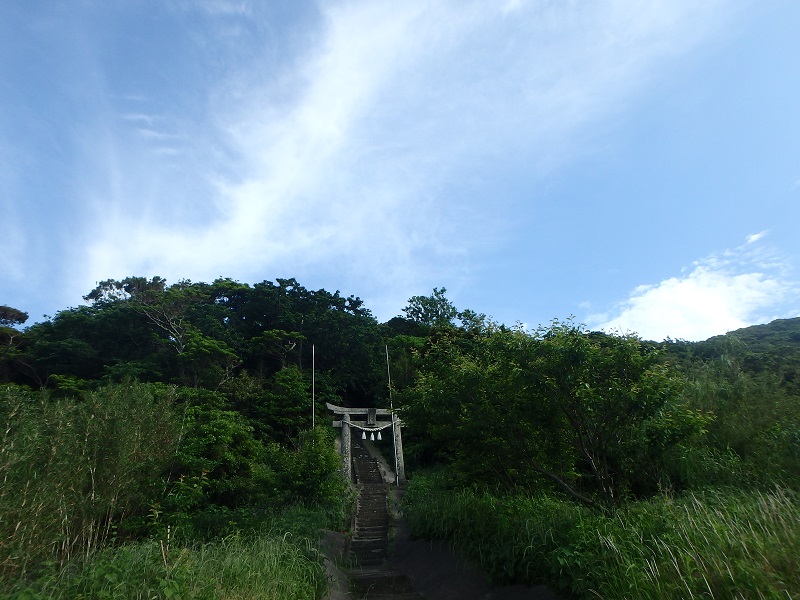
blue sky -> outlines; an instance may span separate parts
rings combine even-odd
[[[8,0],[0,8],[0,302],[30,312],[32,322],[79,303],[99,280],[137,275],[210,282],[221,275],[249,283],[295,276],[305,287],[359,295],[382,322],[400,313],[409,297],[446,286],[450,300],[506,323],[534,326],[572,315],[592,328],[636,332],[648,339],[678,338],[697,340],[756,323],[800,315],[800,60],[800,3],[792,1],[586,0],[422,1],[77,0],[73,2]]]

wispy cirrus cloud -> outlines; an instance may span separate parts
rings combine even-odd
[[[789,266],[769,247],[757,244],[768,232],[748,235],[742,246],[716,253],[696,262],[681,275],[657,283],[639,286],[610,313],[589,315],[586,319],[591,328],[625,333],[632,332],[646,339],[659,341],[668,338],[696,341],[753,324],[766,322],[793,313],[800,317],[800,306],[792,305],[800,290],[800,284],[792,278]]]
[[[148,135],[149,144],[124,145],[124,135],[109,139],[107,174],[86,183],[86,194],[96,199],[98,208],[77,279],[82,286],[102,278],[138,273],[207,279],[223,274],[241,278],[271,277],[276,274],[335,273],[341,282],[358,281],[379,314],[401,305],[409,290],[469,274],[469,253],[492,234],[492,224],[506,219],[502,198],[486,202],[493,180],[510,162],[529,172],[528,186],[542,173],[571,159],[581,132],[620,110],[662,62],[681,55],[710,34],[725,12],[719,3],[655,2],[645,8],[633,3],[611,0],[588,7],[569,4],[510,2],[503,7],[481,2],[335,2],[322,5],[322,20],[308,33],[305,48],[279,69],[263,72],[258,58],[200,89],[197,115],[189,115],[173,134],[185,142],[162,164],[157,153],[176,147]],[[240,2],[206,2],[207,13],[255,19],[247,4]],[[124,119],[141,132],[160,118],[155,111],[126,111]],[[205,218],[190,219],[196,205]],[[476,180],[474,195],[463,183]],[[267,50],[254,46],[253,55]]]

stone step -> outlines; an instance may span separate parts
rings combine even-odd
[[[364,518],[375,519],[388,520],[388,512],[384,506],[380,509],[376,509],[362,508],[361,510],[357,510],[356,517],[357,521],[359,518],[364,519]]]
[[[357,520],[359,516],[363,518],[371,518],[388,519],[388,512],[385,506],[382,506],[379,508],[361,507],[357,507],[356,516]]]
[[[379,530],[388,531],[389,522],[387,517],[385,516],[381,518],[373,518],[365,517],[357,518],[355,522],[356,529],[367,531],[374,530]]]
[[[413,586],[405,576],[385,567],[388,552],[389,516],[387,497],[389,487],[384,481],[376,460],[369,455],[358,439],[353,441],[352,454],[355,479],[359,486],[353,530],[349,545],[349,551],[358,567],[351,571],[351,580],[354,598],[369,600],[424,600],[423,596],[413,590]]]
[[[361,525],[357,523],[352,535],[355,537],[384,537],[388,534],[389,528],[387,524],[369,526],[365,524]]]
[[[369,508],[361,507],[361,510],[357,510],[356,517],[369,518],[384,519],[384,520],[388,518],[388,512],[385,507],[375,508]]]
[[[372,539],[355,539],[351,540],[350,549],[353,552],[372,552],[376,550],[388,550],[388,544],[386,539],[374,538]]]
[[[385,490],[382,494],[366,493],[363,497],[359,497],[358,502],[359,505],[363,505],[376,506],[386,507],[387,504],[386,499],[386,493]]]
[[[364,484],[374,484],[381,483],[383,477],[379,474],[371,475],[373,474],[367,475],[356,473],[356,479],[357,483]]]
[[[363,494],[365,495],[359,497],[359,504],[369,503],[384,506],[387,504],[386,499],[386,491],[377,494],[372,492],[367,492]]]
[[[362,491],[363,495],[359,497],[361,502],[371,502],[378,503],[384,505],[386,504],[386,490],[382,490],[378,492],[370,491]]]
[[[379,510],[371,509],[365,509],[361,511],[357,511],[356,520],[371,519],[373,520],[388,521],[388,513],[384,507],[383,509]]]
[[[364,531],[377,530],[388,531],[389,522],[387,517],[379,518],[374,518],[363,517],[355,519],[355,529]]]
[[[373,516],[384,516],[388,515],[387,507],[383,504],[377,503],[358,503],[356,508],[357,510],[357,514]]]
[[[382,536],[385,537],[388,533],[389,529],[387,521],[378,522],[358,521],[352,533],[353,536],[368,537]]]
[[[389,530],[388,520],[383,520],[370,523],[365,520],[357,520],[353,531],[353,535],[386,535]]]
[[[356,528],[367,529],[383,529],[385,532],[389,527],[389,521],[388,514],[380,515],[371,516],[363,515],[355,519],[355,524]]]
[[[360,540],[365,539],[387,539],[388,529],[369,529],[365,530],[360,530],[354,531],[352,538],[353,540],[358,539]]]
[[[356,507],[357,512],[366,515],[375,515],[379,516],[388,514],[387,508],[385,504],[386,503],[366,502],[363,503],[359,502]]]

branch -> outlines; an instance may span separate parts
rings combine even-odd
[[[567,492],[572,497],[603,513],[607,513],[608,512],[607,508],[599,504],[587,496],[582,494],[576,490],[566,482],[556,475],[544,469],[535,463],[529,463],[533,470],[550,479]]]

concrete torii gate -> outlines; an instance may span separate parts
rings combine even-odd
[[[351,440],[351,427],[367,433],[375,433],[392,426],[394,440],[396,476],[396,484],[401,485],[406,482],[403,457],[401,431],[401,422],[398,416],[388,409],[365,408],[349,408],[326,403],[327,408],[334,413],[334,419],[333,426],[341,428],[342,471],[347,479],[352,481]],[[378,417],[389,417],[389,421],[379,421]]]

